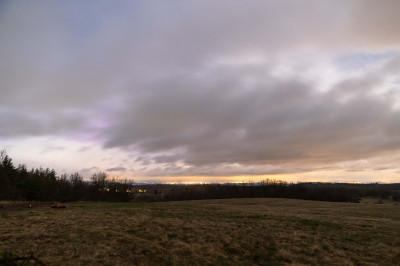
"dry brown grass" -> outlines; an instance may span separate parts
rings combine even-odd
[[[77,203],[69,204],[67,209],[52,209],[47,206],[17,211],[0,211],[0,252],[6,250],[17,256],[23,256],[31,252],[48,265],[201,265],[280,265],[284,264],[377,265],[397,265],[400,260],[400,206],[388,201],[383,204],[367,203],[335,203],[282,199],[234,199],[230,200],[216,200],[150,203]]]

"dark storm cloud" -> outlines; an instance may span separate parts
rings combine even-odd
[[[5,139],[31,136],[56,135],[73,139],[83,135],[95,140],[104,147],[141,153],[137,160],[148,167],[148,174],[247,174],[278,173],[316,170],[337,162],[377,156],[400,149],[399,84],[391,82],[398,76],[400,65],[398,53],[400,42],[398,31],[400,2],[396,1],[249,1],[155,1],[115,2],[100,1],[95,4],[84,4],[80,1],[40,1],[16,1],[2,6],[0,13],[0,106],[0,137]],[[327,90],[320,90],[318,81],[303,74],[325,58],[333,62],[345,55],[356,59],[351,65],[361,69],[359,73],[334,79]],[[354,54],[385,54],[361,62]],[[95,169],[81,169],[87,172]]]

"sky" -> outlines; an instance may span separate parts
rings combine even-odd
[[[216,1],[174,0],[56,1],[9,0],[0,2],[0,149],[5,149],[16,164],[25,163],[29,167],[53,167],[58,174],[78,172],[88,179],[94,173],[102,171],[111,176],[126,177],[142,182],[230,182],[257,181],[268,178],[290,181],[355,182],[400,182],[400,15],[400,1],[348,0],[222,0]]]

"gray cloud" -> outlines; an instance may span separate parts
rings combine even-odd
[[[79,171],[80,174],[85,176],[91,174],[95,172],[97,172],[101,169],[98,167],[94,166],[90,168],[84,168]]]
[[[64,147],[60,146],[48,146],[44,148],[40,153],[42,154],[55,151],[60,151],[65,149]]]
[[[350,1],[249,1],[184,1],[171,3],[142,1],[111,3],[100,0],[96,5],[56,1],[43,1],[39,3],[17,1],[2,5],[0,13],[0,63],[0,137],[7,139],[35,136],[55,135],[73,139],[90,138],[106,148],[118,148],[123,151],[140,153],[136,160],[147,167],[142,171],[150,175],[217,175],[279,173],[311,171],[344,161],[368,158],[396,151],[400,148],[399,103],[398,83],[400,38],[398,33],[400,1]],[[338,68],[338,59],[349,55],[357,62],[349,64],[356,66],[329,78],[328,90],[321,90],[317,63],[329,62],[327,69]],[[355,54],[385,54],[362,62]],[[96,169],[81,169],[86,173]],[[310,77],[310,70],[318,72]]]
[[[3,125],[0,131],[0,137],[13,137],[38,136],[52,134],[58,134],[73,133],[79,130],[77,128],[84,128],[86,123],[83,114],[80,117],[75,115],[56,111],[54,113],[44,112],[33,112],[18,108],[9,107],[4,109],[0,108],[0,125]]]
[[[105,170],[109,172],[121,171],[125,171],[128,169],[124,167],[112,167],[114,168],[109,168]]]
[[[193,166],[228,164],[238,163],[242,165],[280,164],[288,162],[328,163],[370,157],[386,151],[400,148],[400,139],[396,133],[400,113],[392,108],[391,99],[384,96],[376,96],[373,89],[382,85],[393,70],[386,67],[394,62],[389,61],[377,72],[367,73],[361,78],[350,78],[343,81],[326,93],[318,92],[313,88],[314,84],[305,84],[295,80],[280,81],[266,75],[254,79],[261,81],[250,89],[242,89],[243,76],[231,70],[229,74],[207,77],[201,84],[195,79],[181,77],[174,79],[176,83],[161,82],[154,84],[152,88],[147,87],[145,100],[140,97],[131,99],[129,108],[120,115],[120,120],[115,127],[106,130],[107,147],[131,147],[149,155],[160,153],[165,153],[151,157],[158,163],[175,163],[180,161]]]

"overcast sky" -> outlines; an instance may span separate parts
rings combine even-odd
[[[61,173],[79,172],[86,177],[98,171],[106,171],[109,175],[133,178],[138,181],[159,181],[228,182],[274,178],[296,181],[400,182],[400,1],[290,0],[147,1],[80,1],[22,1],[0,1],[0,149],[5,148],[16,164],[25,163],[30,167],[50,167]]]

